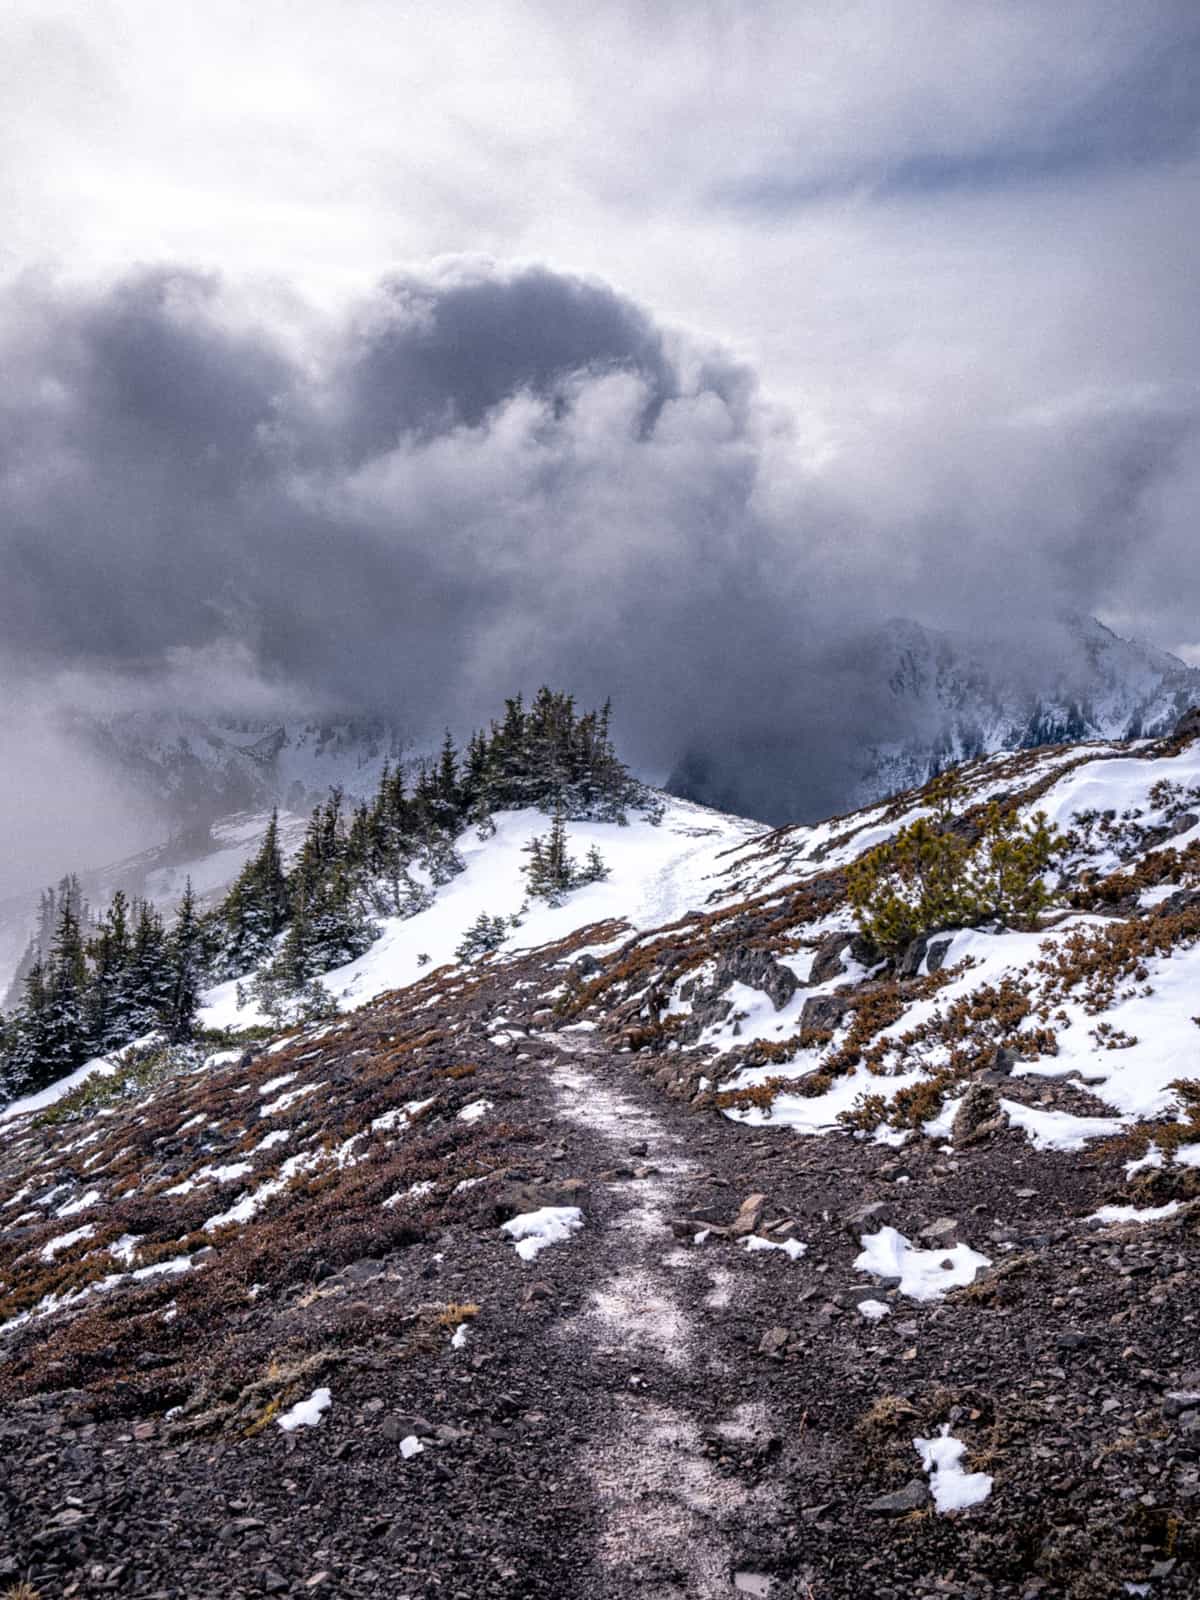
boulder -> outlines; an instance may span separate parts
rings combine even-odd
[[[841,976],[845,972],[847,960],[851,960],[867,968],[874,966],[880,957],[865,935],[851,930],[829,934],[817,948],[808,978],[809,985],[816,986]]]
[[[853,1003],[848,997],[835,993],[829,995],[809,997],[804,1003],[800,1020],[801,1031],[832,1032],[840,1023]]]
[[[925,958],[929,943],[929,934],[921,934],[910,941],[899,957],[896,964],[896,973],[899,978],[912,978],[916,976]]]
[[[930,940],[926,955],[926,970],[930,975],[940,971],[944,964],[953,939],[953,935],[943,935]]]
[[[766,951],[751,949],[742,945],[735,945],[719,957],[712,985],[713,990],[723,992],[735,981],[767,994],[776,1010],[780,1010],[790,1001],[799,985],[795,974]]]
[[[982,1141],[1002,1128],[1003,1120],[998,1098],[993,1088],[977,1082],[968,1088],[957,1110],[952,1124],[951,1141],[955,1148],[962,1148]]]
[[[904,950],[897,965],[897,976],[903,978],[914,978],[920,975],[923,964],[927,973],[937,972],[942,967],[953,936],[949,934],[932,935],[922,934],[913,939]]]

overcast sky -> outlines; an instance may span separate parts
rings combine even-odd
[[[415,719],[472,716],[511,687],[546,677],[633,703],[642,744],[666,748],[694,725],[835,715],[802,681],[817,649],[862,620],[900,613],[951,625],[1033,628],[1039,614],[1069,604],[1200,663],[1198,204],[1200,164],[1200,9],[1193,0],[821,0],[543,4],[336,0],[8,1],[0,15],[0,668],[28,705],[79,699],[382,702]]]

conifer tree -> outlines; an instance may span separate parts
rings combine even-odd
[[[271,956],[274,939],[286,923],[289,907],[289,893],[279,845],[277,811],[273,811],[268,828],[258,852],[242,870],[222,904],[221,914],[225,927],[225,970],[231,974],[246,971],[260,964]],[[319,818],[314,818],[316,849],[320,851],[321,825]]]
[[[461,794],[458,776],[458,756],[450,731],[446,729],[434,781],[434,787],[438,820],[445,826],[453,828],[458,821],[461,799]]]
[[[194,1032],[198,1006],[203,953],[201,925],[190,876],[178,909],[176,920],[167,939],[165,952],[169,985],[162,1021],[171,1042],[178,1043],[190,1039]]]
[[[597,847],[594,843],[589,849],[586,860],[586,864],[580,875],[582,882],[597,882],[605,880],[609,875],[609,869]]]
[[[127,896],[118,888],[87,949],[91,970],[86,999],[87,1030],[95,1053],[104,1053],[125,1043],[131,1036],[131,946]]]
[[[555,811],[549,835],[542,837],[536,837],[526,846],[530,859],[525,868],[529,894],[536,898],[543,898],[553,905],[559,905],[572,886],[580,881],[575,864],[569,854],[565,818],[562,810],[559,806]]]
[[[72,897],[61,897],[57,927],[45,975],[44,1004],[44,1051],[47,1074],[50,1080],[71,1071],[88,1058],[88,1042],[85,1021],[85,995],[87,971],[83,944]]]
[[[55,1073],[51,1060],[45,967],[40,959],[35,959],[25,976],[20,1004],[6,1025],[4,1072],[5,1097],[14,1097],[37,1091],[53,1080]]]
[[[129,968],[130,1029],[133,1037],[152,1031],[160,1025],[170,1005],[171,978],[166,939],[162,918],[149,902],[143,900],[136,902]]]

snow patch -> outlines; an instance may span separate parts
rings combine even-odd
[[[749,1235],[744,1242],[745,1250],[749,1253],[765,1251],[782,1251],[794,1261],[799,1259],[807,1252],[807,1246],[800,1241],[790,1238],[779,1241],[773,1241],[759,1235]]]
[[[1102,1207],[1085,1220],[1105,1224],[1136,1223],[1151,1223],[1174,1215],[1179,1209],[1179,1201],[1171,1201],[1159,1206],[1142,1208],[1131,1205],[1107,1205]]]
[[[987,1499],[991,1492],[993,1480],[989,1474],[964,1472],[961,1464],[967,1449],[966,1444],[950,1436],[948,1423],[943,1425],[939,1436],[933,1439],[914,1439],[914,1446],[930,1479],[930,1487],[938,1513],[942,1514],[976,1505]]]
[[[583,1213],[579,1207],[544,1207],[532,1212],[518,1215],[502,1224],[502,1230],[516,1241],[517,1254],[525,1261],[530,1261],[542,1250],[552,1245],[565,1242],[583,1226]]]
[[[881,1278],[898,1280],[900,1293],[919,1302],[939,1299],[951,1289],[972,1284],[978,1271],[991,1264],[990,1259],[962,1244],[942,1250],[920,1250],[894,1228],[885,1226],[874,1234],[861,1236],[862,1251],[855,1259],[854,1268]]]
[[[879,1321],[890,1314],[890,1307],[884,1302],[874,1299],[866,1299],[859,1302],[857,1306],[859,1313],[869,1321]]]
[[[485,1099],[480,1099],[469,1104],[459,1111],[457,1119],[468,1123],[473,1123],[480,1120],[492,1107],[492,1102]]]
[[[288,1411],[277,1418],[279,1427],[286,1432],[291,1432],[302,1426],[311,1427],[318,1425],[321,1416],[331,1405],[331,1391],[326,1387],[315,1389],[308,1399],[298,1402]]]
[[[1125,1122],[1117,1118],[1085,1117],[1062,1111],[1040,1109],[1009,1100],[1000,1100],[1001,1107],[1012,1124],[1024,1129],[1035,1149],[1079,1152],[1092,1139],[1115,1136],[1123,1131]]]
[[[92,1237],[96,1231],[94,1224],[86,1224],[72,1231],[50,1240],[39,1252],[41,1260],[48,1263],[53,1261],[56,1256],[74,1244]]]

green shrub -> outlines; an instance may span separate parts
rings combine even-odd
[[[917,819],[852,863],[847,874],[847,895],[862,932],[885,954],[894,955],[922,934],[988,923],[1016,926],[1032,924],[1050,899],[1042,876],[1062,846],[1057,832],[1040,812],[1026,823],[993,801],[978,820],[979,834],[972,843],[953,827],[953,802],[958,796],[952,780],[943,780],[930,791],[935,815]]]

